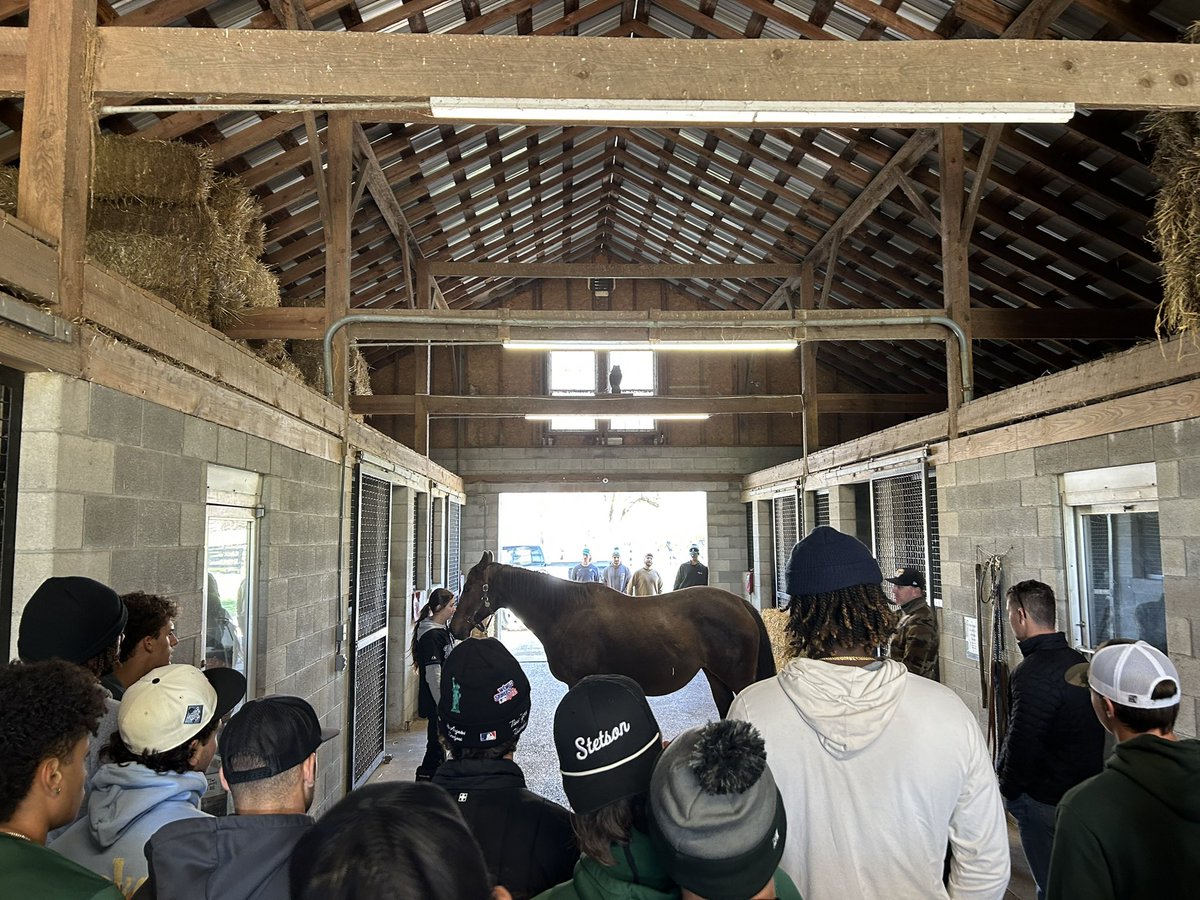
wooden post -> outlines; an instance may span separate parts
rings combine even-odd
[[[326,195],[329,205],[325,220],[329,225],[326,240],[325,328],[349,314],[350,292],[350,251],[352,148],[352,119],[345,113],[330,113],[326,129],[327,155]],[[335,402],[348,408],[348,339],[343,330],[335,339],[332,358],[332,375]]]
[[[92,88],[92,58],[97,7],[96,0],[40,0],[30,5],[26,65],[26,88],[21,136],[21,167],[17,216],[58,243],[59,255],[57,313],[70,321],[80,315],[84,290],[84,265],[87,209],[91,174],[94,122],[90,107]]]
[[[800,346],[800,359],[801,391],[803,395],[802,431],[806,453],[820,448],[818,408],[819,390],[817,380],[817,343],[805,340]],[[811,310],[816,308],[814,264],[806,262],[802,269],[800,279],[800,309]]]
[[[940,132],[941,232],[944,309],[948,315],[966,332],[968,343],[968,367],[973,365],[970,344],[970,298],[967,236],[963,235],[965,170],[962,125],[945,125]],[[948,393],[947,420],[948,435],[952,439],[958,435],[958,412],[963,399],[963,381],[958,341],[951,335],[946,338],[947,388]]]
[[[431,343],[414,347],[416,367],[414,402],[413,450],[427,457],[429,453],[429,417],[428,408],[431,380]]]

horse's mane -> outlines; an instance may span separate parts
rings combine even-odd
[[[587,585],[564,580],[549,574],[532,571],[523,568],[501,564],[499,580],[505,593],[505,605],[512,609],[512,599],[519,594],[518,603],[522,604],[526,601],[538,605],[552,605],[575,601],[582,601],[587,596]]]

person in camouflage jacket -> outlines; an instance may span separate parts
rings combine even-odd
[[[926,601],[924,576],[920,569],[912,567],[900,567],[894,576],[885,580],[894,586],[892,592],[894,602],[901,608],[902,615],[889,642],[889,657],[903,663],[911,673],[939,681],[939,630],[935,614]]]

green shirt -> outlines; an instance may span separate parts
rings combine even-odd
[[[40,900],[124,900],[122,892],[111,882],[59,854],[36,843],[0,833],[0,896],[15,898],[36,898]]]

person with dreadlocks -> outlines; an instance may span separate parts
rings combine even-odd
[[[1003,805],[985,741],[974,716],[949,688],[909,672],[901,662],[877,657],[894,626],[878,564],[861,541],[823,525],[794,546],[785,574],[791,602],[788,632],[796,656],[774,678],[751,685],[736,697],[728,717],[748,721],[761,732],[788,818],[789,833],[781,865],[805,897],[836,897],[847,900],[883,897],[1002,899],[1009,880],[1009,846]],[[948,843],[953,853],[948,882],[943,886],[943,867]]]

